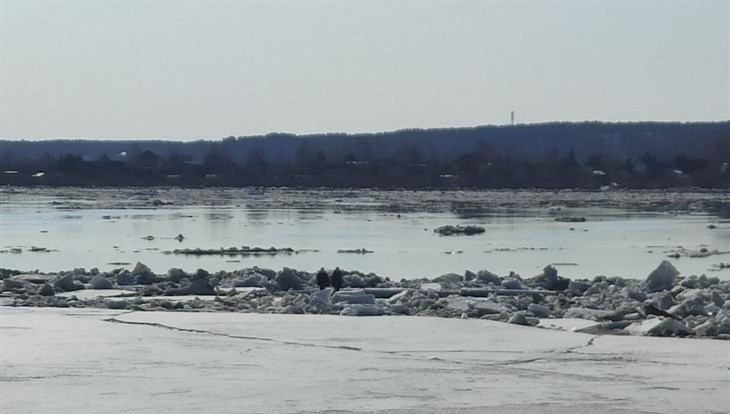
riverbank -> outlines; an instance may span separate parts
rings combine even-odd
[[[121,268],[110,272],[100,272],[96,269],[53,273],[27,273],[2,269],[0,287],[0,305],[18,307],[96,308],[136,311],[178,311],[280,314],[316,314],[358,316],[397,315],[489,320],[528,326],[550,326],[550,322],[565,318],[580,318],[595,322],[580,329],[593,334],[668,336],[730,339],[730,281],[721,281],[718,277],[694,276],[684,277],[667,261],[663,261],[644,281],[602,276],[591,279],[574,280],[560,275],[555,267],[547,266],[541,274],[527,279],[513,273],[502,276],[486,271],[444,274],[438,278],[394,281],[377,275],[344,270],[342,291],[336,292],[330,287],[318,288],[316,274],[287,268],[277,271],[255,267],[232,272],[210,273],[202,269],[189,274],[180,269],[171,269],[165,274],[156,274],[140,262],[130,270]]]

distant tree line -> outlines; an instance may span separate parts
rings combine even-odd
[[[604,124],[600,123],[560,124],[433,130],[413,130],[367,135],[336,134],[301,136],[274,134],[263,137],[231,137],[218,141],[197,141],[190,143],[154,141],[144,142],[136,141],[0,141],[0,184],[31,185],[134,186],[173,185],[196,186],[255,186],[421,188],[653,188],[678,187],[730,188],[730,122],[697,124]]]

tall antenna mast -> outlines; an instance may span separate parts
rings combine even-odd
[[[515,118],[514,111],[511,111],[511,125],[515,126],[514,125],[514,120]]]

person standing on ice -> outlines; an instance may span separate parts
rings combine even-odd
[[[340,267],[336,267],[332,274],[330,282],[335,292],[340,290],[342,286],[343,280],[343,276],[342,271],[338,268]]]
[[[322,290],[323,290],[330,285],[329,278],[328,274],[323,267],[322,267],[316,276],[316,281],[321,291]]]

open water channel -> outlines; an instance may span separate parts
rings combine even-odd
[[[0,267],[30,271],[53,272],[81,267],[108,270],[122,267],[131,269],[139,260],[160,274],[174,267],[190,271],[202,268],[212,272],[257,266],[279,270],[284,266],[312,272],[322,267],[371,272],[398,280],[485,269],[503,275],[513,271],[526,278],[536,275],[548,264],[554,264],[562,275],[572,278],[591,278],[598,275],[644,278],[663,260],[670,260],[683,275],[706,274],[730,280],[730,270],[719,265],[730,262],[730,194],[723,192],[618,191],[614,192],[542,191],[398,191],[260,189],[204,189],[158,188],[149,189],[31,188],[0,188]],[[193,256],[170,253],[176,249],[244,247],[291,247],[295,253],[270,255],[222,255]],[[479,225],[486,229],[484,234],[469,236],[438,236],[433,230],[442,225]],[[586,222],[558,222],[559,217],[584,217]],[[703,250],[720,253],[703,257],[688,257]],[[338,252],[363,248],[373,252],[364,254]]]

